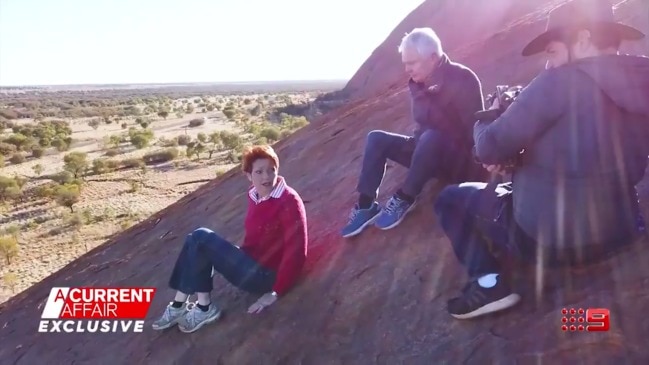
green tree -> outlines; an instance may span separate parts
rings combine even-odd
[[[51,179],[55,182],[59,184],[64,184],[71,183],[74,179],[73,174],[68,171],[65,170],[51,176]]]
[[[5,200],[10,198],[11,193],[11,189],[15,187],[18,188],[18,183],[15,179],[5,176],[1,176],[0,174],[0,200]]]
[[[186,134],[182,134],[184,135],[180,135],[176,137],[179,146],[187,146],[191,141],[191,136]]]
[[[141,149],[147,147],[150,143],[154,136],[153,131],[149,129],[137,130],[133,127],[129,129],[129,133],[130,141],[137,149]]]
[[[76,151],[66,154],[64,157],[64,170],[68,171],[73,174],[75,179],[81,176],[85,172],[88,167],[87,154],[83,152]]]
[[[6,198],[15,202],[24,200],[23,199],[23,192],[20,186],[13,186],[11,187],[10,187],[5,190],[5,194]]]
[[[18,278],[16,274],[12,272],[7,272],[3,277],[3,281],[7,287],[11,289],[12,293],[15,293],[16,287],[18,283]]]
[[[108,159],[104,158],[98,158],[93,160],[92,165],[92,172],[97,175],[103,174],[111,171],[108,161]]]
[[[228,120],[232,120],[234,117],[236,113],[236,111],[233,107],[227,106],[229,107],[224,108],[222,112],[228,119]]]
[[[187,157],[187,158],[191,159],[192,156],[196,154],[195,145],[196,147],[196,142],[192,141],[193,142],[189,142],[186,146],[185,153]]]
[[[209,157],[211,160],[213,154],[219,150],[221,143],[221,137],[219,132],[214,132],[210,134],[207,142],[211,144],[209,150],[208,148]]]
[[[0,252],[5,258],[8,265],[11,264],[11,260],[19,253],[19,248],[18,243],[16,238],[12,236],[5,236],[0,238]]]
[[[62,206],[66,207],[70,209],[71,213],[74,213],[73,205],[79,202],[80,196],[80,189],[79,185],[73,184],[65,184],[57,187],[55,194],[55,198],[57,203]]]
[[[41,138],[38,143],[40,147],[46,148],[51,146],[52,140],[50,137],[43,137],[45,138]]]
[[[206,146],[202,143],[197,143],[194,148],[194,149],[197,159],[200,159],[200,154],[206,151]]]
[[[34,158],[38,158],[42,157],[45,153],[45,149],[43,148],[38,145],[34,145],[31,147],[32,155]]]
[[[113,146],[115,148],[119,148],[120,145],[122,141],[122,137],[118,135],[111,135],[109,138],[109,144]]]
[[[230,150],[236,149],[242,145],[242,141],[241,137],[237,134],[226,130],[220,132],[221,143],[222,142],[225,149]]]
[[[23,134],[19,133],[15,133],[4,139],[4,143],[8,143],[15,146],[17,150],[21,150],[25,148],[30,142],[27,136]]]
[[[5,142],[0,142],[0,154],[5,155],[5,156],[10,155],[16,152],[17,150],[16,146],[13,145]]]
[[[280,138],[280,133],[281,133],[279,129],[275,127],[266,127],[260,131],[260,136],[266,138],[268,141],[273,142],[278,141]]]
[[[56,137],[56,138],[52,140],[51,145],[56,148],[59,152],[67,151],[69,149],[70,145],[65,138]]]

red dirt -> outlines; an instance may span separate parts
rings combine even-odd
[[[338,233],[354,200],[354,191],[365,135],[373,128],[404,132],[410,131],[407,96],[396,49],[403,32],[417,26],[431,26],[438,30],[451,57],[472,66],[483,81],[486,93],[498,82],[528,82],[542,65],[538,60],[519,57],[521,46],[545,24],[543,13],[554,1],[491,0],[488,6],[472,0],[428,1],[412,12],[378,48],[349,83],[354,100],[323,117],[322,123],[310,125],[276,146],[282,160],[281,172],[306,201],[311,241],[307,276],[295,291],[260,315],[250,316],[244,311],[256,298],[239,292],[218,278],[214,295],[227,312],[221,321],[189,336],[176,330],[153,332],[149,323],[171,299],[172,291],[165,286],[185,233],[203,224],[238,242],[242,232],[247,182],[237,171],[231,171],[136,226],[124,232],[0,306],[0,359],[7,364],[73,363],[78,364],[152,363],[269,364],[439,364],[528,363],[649,364],[649,317],[643,315],[649,307],[649,249],[646,241],[606,263],[583,270],[545,272],[544,290],[536,296],[534,282],[521,281],[525,301],[514,310],[499,315],[473,321],[453,321],[445,311],[446,299],[459,290],[465,278],[430,210],[435,187],[427,190],[429,204],[423,204],[398,228],[384,233],[372,228],[355,240],[342,240]],[[36,332],[42,306],[52,286],[155,286],[160,288],[151,309],[144,334],[41,334]],[[606,333],[562,333],[560,309],[564,307],[605,307],[611,309],[611,330]],[[649,4],[643,0],[628,0],[622,4],[619,18],[649,31]],[[381,198],[392,192],[405,170],[397,166],[389,170]],[[629,53],[648,53],[646,41]],[[645,200],[649,199],[649,181],[640,186]],[[484,11],[499,6],[507,11]]]

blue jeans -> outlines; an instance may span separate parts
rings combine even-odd
[[[457,185],[451,185],[444,188],[435,201],[434,208],[445,234],[449,237],[455,254],[459,262],[466,267],[470,277],[477,277],[490,273],[497,273],[501,272],[497,254],[502,253],[503,249],[510,251],[516,247],[510,246],[510,218],[506,211],[510,193],[508,185],[499,185],[497,191],[494,191],[492,196],[486,196],[485,183],[464,183]],[[524,250],[524,257],[528,257],[535,251]]]
[[[409,196],[416,197],[422,190],[427,181],[433,178],[443,179],[448,182],[458,182],[476,179],[480,181],[485,170],[473,161],[470,146],[465,148],[453,143],[448,136],[436,130],[427,129],[418,138],[377,130],[371,131],[367,137],[360,176],[357,187],[359,193],[375,199],[385,174],[387,160],[391,160],[403,166],[408,168],[408,173],[401,190]]]
[[[186,236],[184,244],[173,269],[169,282],[171,288],[189,295],[199,292],[210,292],[213,288],[212,268],[232,284],[241,289],[252,293],[261,294],[272,291],[275,280],[275,273],[262,267],[252,258],[240,249],[207,228],[198,228]]]
[[[514,220],[512,206],[513,188],[511,183],[492,185],[484,183],[464,183],[457,185],[449,185],[441,191],[434,205],[434,210],[445,233],[449,238],[458,261],[466,268],[470,277],[477,277],[490,273],[501,273],[502,258],[509,258],[529,263],[536,263],[537,251],[537,242],[523,231]],[[570,247],[560,248],[555,246],[541,247],[544,252],[541,257],[545,260],[545,266],[551,267],[594,263],[611,255],[634,241],[627,238],[593,246],[580,252]]]

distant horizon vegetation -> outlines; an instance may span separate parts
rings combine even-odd
[[[348,82],[348,79],[307,79],[305,80],[270,80],[248,81],[238,81],[222,82],[216,81],[194,82],[179,82],[135,83],[99,83],[77,84],[35,84],[13,85],[4,85],[0,84],[0,89],[33,88],[66,88],[89,87],[131,87],[135,86],[146,87],[194,86],[201,85],[199,86],[243,85],[249,85],[290,84],[290,85],[301,84],[344,84]]]
[[[277,81],[212,82],[158,83],[105,84],[83,84],[49,85],[0,86],[0,101],[8,98],[12,99],[21,95],[32,95],[38,98],[46,97],[48,95],[62,93],[72,95],[80,93],[86,95],[103,95],[108,98],[108,93],[116,95],[137,94],[148,93],[152,95],[175,95],[179,97],[185,94],[228,94],[237,93],[250,94],[287,92],[291,93],[302,92],[321,92],[328,93],[342,90],[349,80],[279,80]]]

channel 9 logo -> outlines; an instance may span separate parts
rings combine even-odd
[[[585,309],[581,308],[577,309],[573,308],[563,308],[561,312],[562,314],[562,324],[561,329],[566,332],[584,331],[591,332],[604,332],[609,331],[610,325],[610,310],[603,308],[589,308]]]

